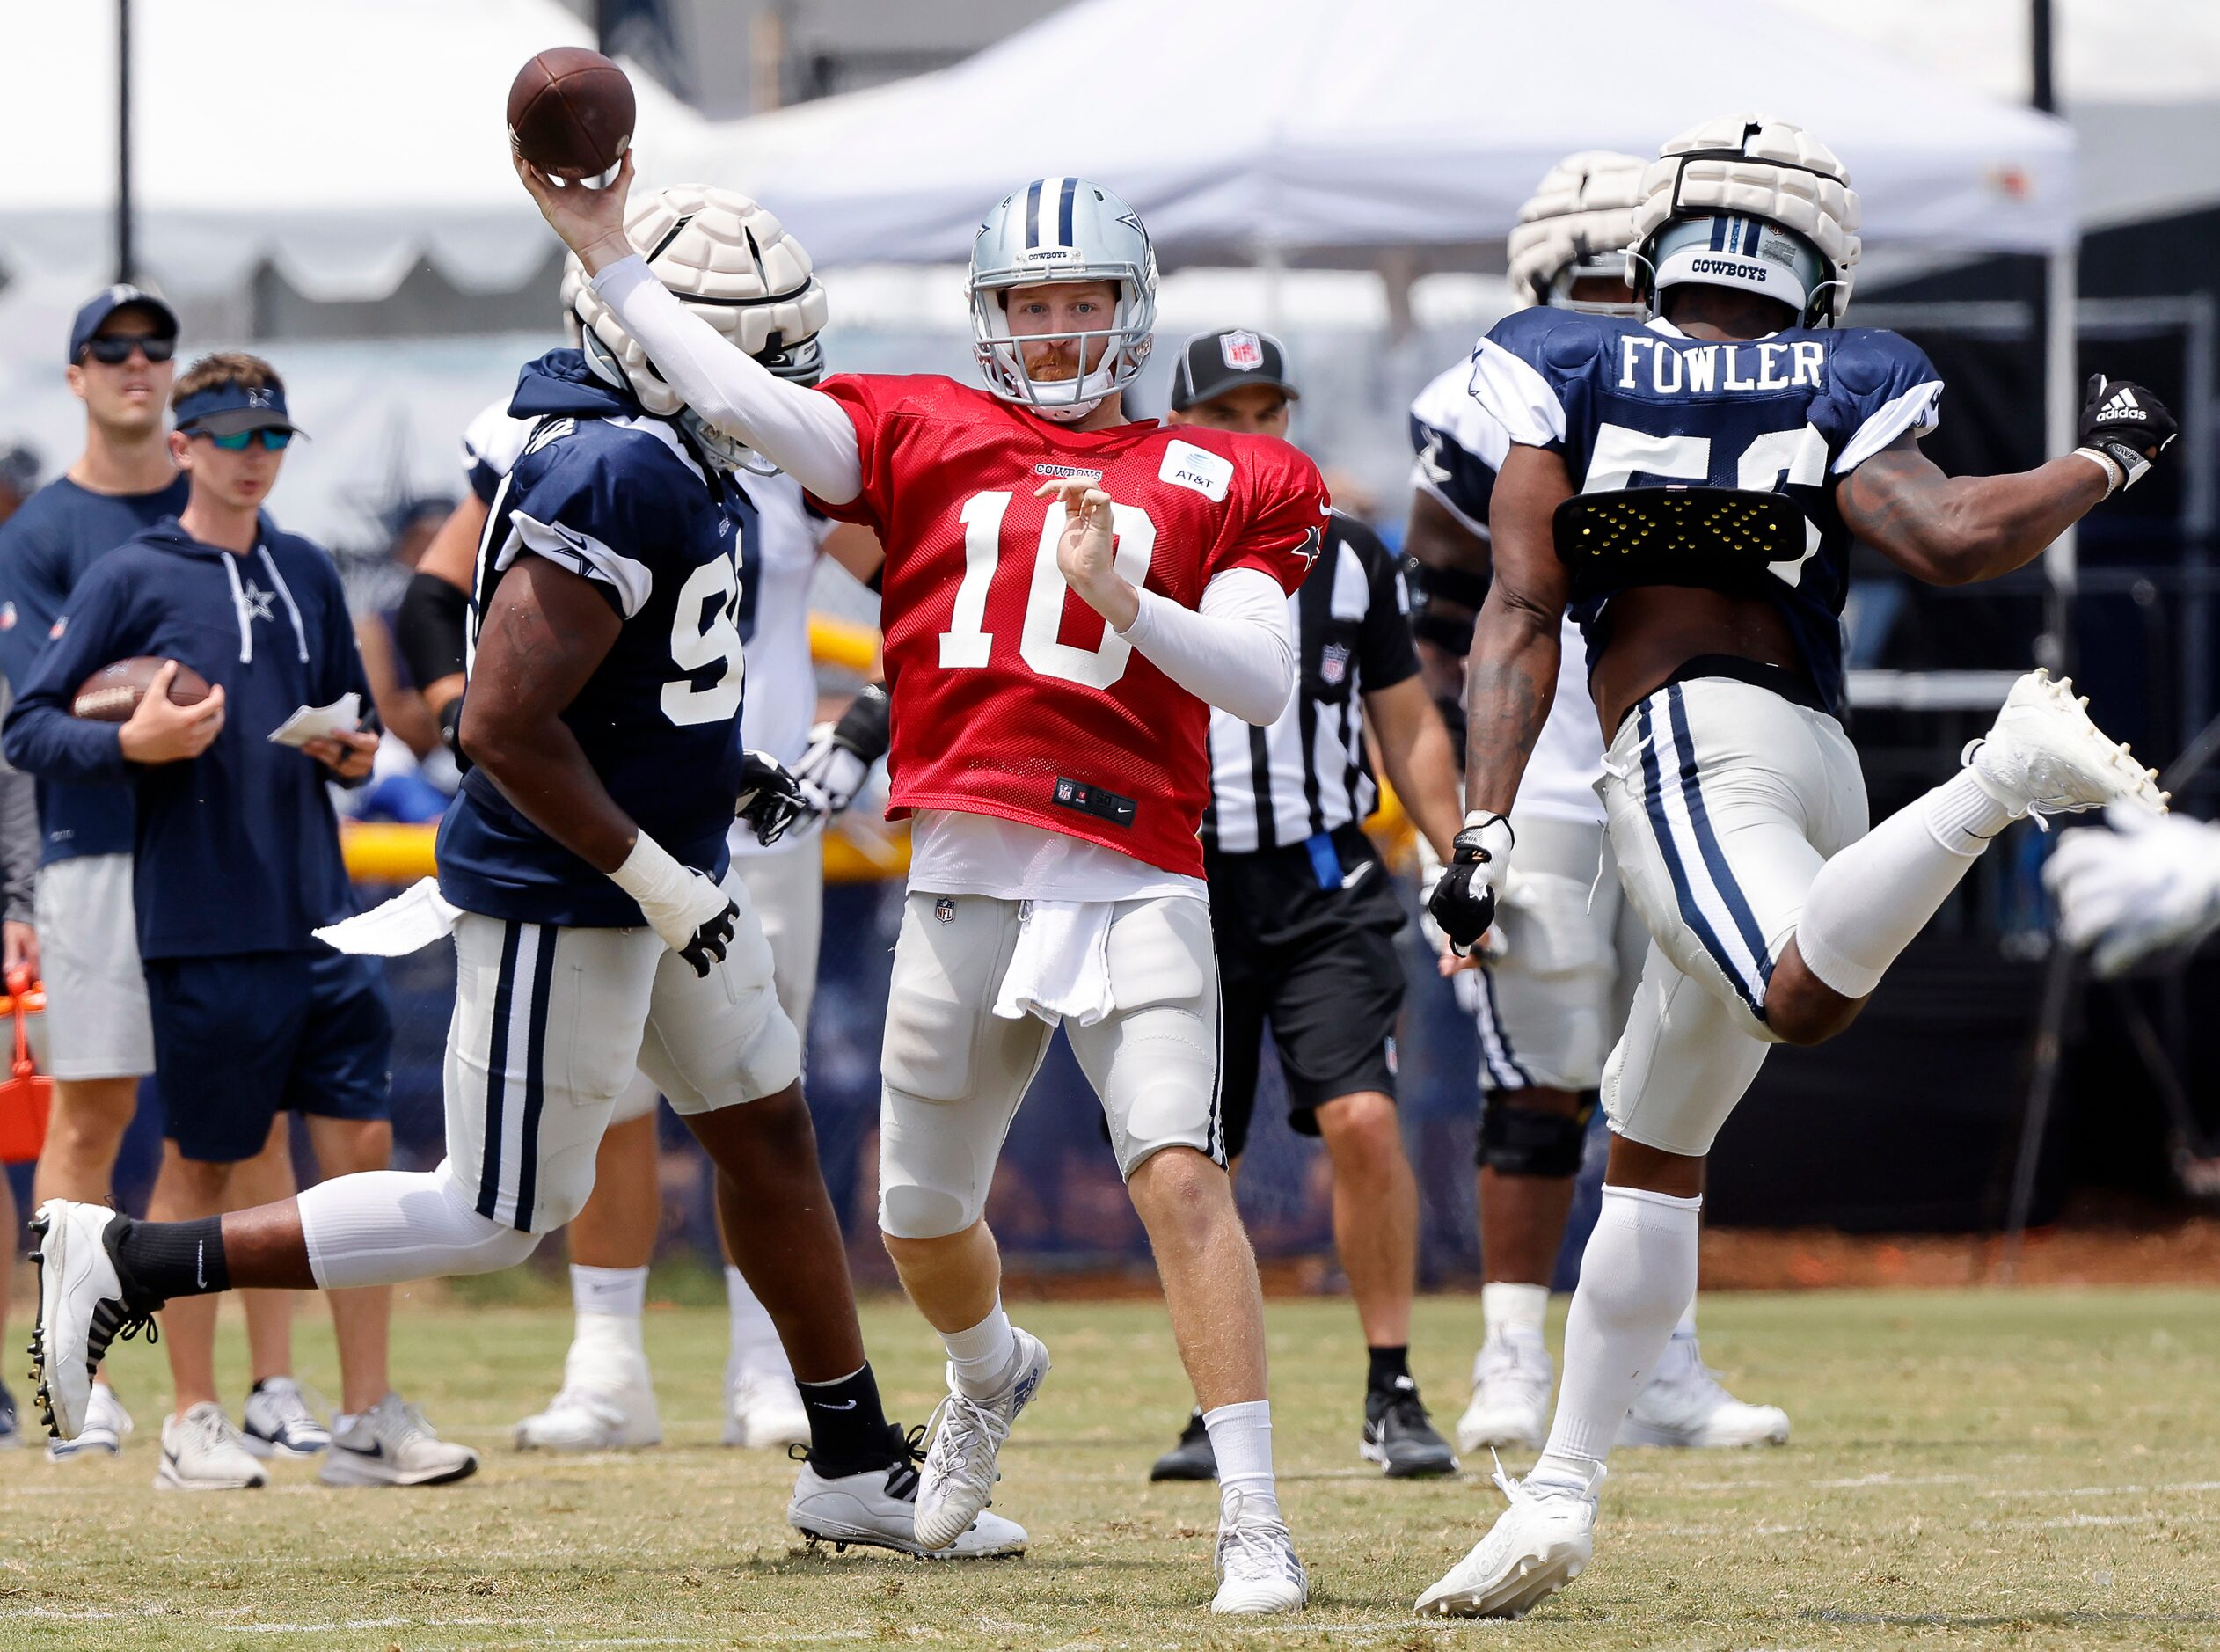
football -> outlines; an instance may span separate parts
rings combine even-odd
[[[78,689],[70,705],[74,716],[95,721],[121,724],[132,715],[166,659],[152,656],[137,656],[115,662],[93,673]],[[211,690],[204,676],[182,662],[169,687],[169,699],[177,705],[192,705],[207,698]]]
[[[538,54],[525,63],[512,82],[506,108],[512,150],[541,172],[568,181],[599,186],[612,173],[630,145],[636,116],[635,91],[623,70],[606,56],[584,47],[559,47]]]

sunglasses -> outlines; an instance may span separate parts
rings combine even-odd
[[[204,437],[215,446],[227,451],[237,452],[246,450],[259,438],[267,451],[281,451],[289,444],[296,433],[290,429],[265,428],[227,435],[215,435],[196,430],[186,433],[193,437]]]
[[[106,365],[119,365],[127,362],[135,348],[142,351],[150,363],[162,363],[171,360],[176,348],[176,340],[172,338],[128,335],[93,338],[86,344],[84,353],[95,361]]]

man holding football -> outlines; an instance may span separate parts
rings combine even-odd
[[[894,964],[883,1062],[880,1225],[905,1287],[948,1348],[949,1384],[921,1474],[916,1533],[927,1547],[955,1537],[990,1502],[1000,1444],[1050,1369],[1047,1349],[1003,1312],[998,1255],[982,1211],[1001,1142],[1059,1020],[1102,1100],[1122,1170],[1157,1256],[1178,1341],[1209,1429],[1222,1480],[1216,1612],[1299,1610],[1309,1587],[1275,1498],[1258,1277],[1223,1163],[1216,962],[1196,831],[1209,788],[1205,738],[1211,705],[1267,725],[1287,703],[1295,671],[1286,602],[1317,550],[1328,505],[1314,464],[1276,440],[1128,422],[1121,398],[1149,349],[1157,270],[1145,229],[1114,194],[1075,177],[1033,180],[993,208],[975,244],[968,283],[983,391],[933,376],[836,376],[815,390],[782,382],[688,313],[634,255],[624,230],[630,161],[608,189],[561,188],[521,164],[520,175],[614,314],[690,407],[800,481],[832,515],[872,525],[886,547],[882,617],[892,714],[891,815],[916,815],[909,898]]]

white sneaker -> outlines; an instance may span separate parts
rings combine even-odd
[[[203,1401],[190,1407],[184,1415],[164,1418],[161,1431],[161,1458],[153,1483],[157,1489],[198,1491],[259,1488],[266,1485],[266,1473],[248,1449],[245,1438],[215,1402]]]
[[[947,1371],[949,1391],[929,1424],[930,1436],[916,1495],[916,1537],[927,1549],[949,1546],[990,1504],[997,1475],[997,1458],[1017,1415],[1033,1397],[1052,1365],[1044,1344],[1029,1334],[1013,1327],[1018,1353],[1010,1382],[1000,1393],[982,1402],[960,1392],[953,1363]]]
[[[793,1378],[781,1373],[742,1369],[728,1371],[725,1393],[725,1419],[721,1440],[724,1445],[750,1449],[782,1449],[811,1444],[810,1422]]]
[[[52,1199],[40,1206],[31,1224],[40,1245],[31,1254],[40,1276],[39,1312],[31,1345],[38,1400],[49,1431],[58,1441],[74,1441],[83,1433],[93,1388],[92,1375],[113,1340],[147,1331],[150,1342],[159,1339],[150,1307],[135,1313],[127,1309],[120,1280],[103,1239],[110,1224],[123,1218],[108,1207]]]
[[[990,1512],[982,1512],[949,1544],[929,1548],[916,1539],[916,1517],[922,1429],[912,1429],[908,1450],[896,1464],[839,1477],[825,1478],[805,1458],[786,1514],[788,1524],[804,1535],[811,1547],[828,1541],[839,1552],[852,1545],[883,1548],[914,1557],[931,1560],[1005,1558],[1023,1555],[1028,1540],[1024,1527]]]
[[[563,1385],[545,1409],[516,1423],[514,1432],[515,1449],[575,1452],[638,1449],[659,1444],[663,1437],[650,1371],[644,1357],[630,1351],[593,1348],[575,1340],[566,1356]]]
[[[1308,1604],[1308,1575],[1295,1552],[1290,1532],[1279,1518],[1244,1518],[1242,1499],[1236,1493],[1231,1519],[1222,1519],[1216,1546],[1215,1572],[1220,1583],[1211,1605],[1212,1613],[1249,1615],[1298,1612]]]
[[[2086,713],[2087,698],[2074,696],[2070,677],[2054,681],[2040,668],[2019,678],[1988,735],[1968,745],[1963,758],[1984,790],[2004,805],[2042,821],[2048,815],[2077,812],[2119,801],[2132,802],[2157,815],[2166,812],[2168,796],[2156,786],[2157,773],[2135,762],[2127,746],[2112,741],[2098,728]]]
[[[334,1487],[443,1485],[470,1476],[479,1465],[475,1450],[441,1440],[418,1409],[391,1393],[368,1412],[335,1420],[332,1444],[318,1476],[322,1484]]]
[[[1493,1478],[1510,1502],[1486,1537],[1446,1574],[1419,1597],[1414,1609],[1422,1615],[1518,1619],[1576,1577],[1592,1558],[1597,1502],[1593,1483],[1586,1491],[1513,1480],[1498,1467]]]
[[[87,1403],[84,1424],[77,1436],[73,1440],[49,1439],[47,1450],[48,1462],[64,1462],[78,1457],[88,1458],[119,1455],[124,1440],[135,1429],[133,1420],[106,1383],[93,1383]]]
[[[1539,1336],[1498,1334],[1488,1337],[1474,1360],[1471,1403],[1456,1425],[1457,1444],[1461,1452],[1476,1453],[1485,1449],[1507,1446],[1539,1451],[1545,1441],[1554,1373],[1552,1362]]]
[[[1789,1418],[1778,1407],[1749,1405],[1735,1399],[1702,1362],[1695,1336],[1676,1334],[1633,1402],[1617,1437],[1619,1444],[1705,1448],[1785,1444],[1790,1433]]]
[[[331,1433],[310,1406],[296,1381],[289,1377],[273,1377],[257,1385],[248,1397],[243,1410],[242,1440],[245,1449],[255,1456],[296,1460],[314,1456],[329,1448]]]

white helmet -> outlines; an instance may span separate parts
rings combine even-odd
[[[1076,421],[1136,377],[1150,351],[1157,275],[1154,250],[1138,216],[1116,195],[1080,178],[1037,179],[1003,200],[987,216],[975,242],[967,282],[977,360],[990,391],[1059,422]],[[1092,340],[1108,340],[1097,368],[1068,380],[1034,381],[1026,369],[1020,345],[1010,333],[1004,296],[1009,289],[1047,282],[1113,281],[1120,295],[1108,328],[1034,336],[1072,340],[1084,355]]]
[[[781,377],[813,385],[822,374],[822,354],[816,337],[828,320],[828,299],[806,252],[770,212],[745,195],[708,186],[683,185],[634,196],[627,212],[627,236],[660,281],[692,312]],[[599,296],[573,253],[566,262],[561,297],[591,368],[603,380],[631,391],[650,413],[676,419],[714,462],[730,470],[748,463],[748,450],[694,415]]]
[[[1625,280],[1625,252],[1634,241],[1632,209],[1639,199],[1647,163],[1636,157],[1608,151],[1584,151],[1570,156],[1552,169],[1523,207],[1508,241],[1508,279],[1514,290],[1528,305],[1552,305],[1599,314],[1639,315],[1647,312],[1641,304],[1573,300],[1569,295],[1575,281],[1596,278],[1618,284]]]
[[[1628,257],[1629,284],[1646,296],[1683,282],[1727,286],[1779,299],[1796,311],[1800,325],[1838,323],[1847,306],[1859,252],[1859,201],[1845,170],[1828,148],[1794,124],[1764,115],[1727,117],[1704,123],[1665,144],[1646,173],[1633,222],[1638,244]]]

